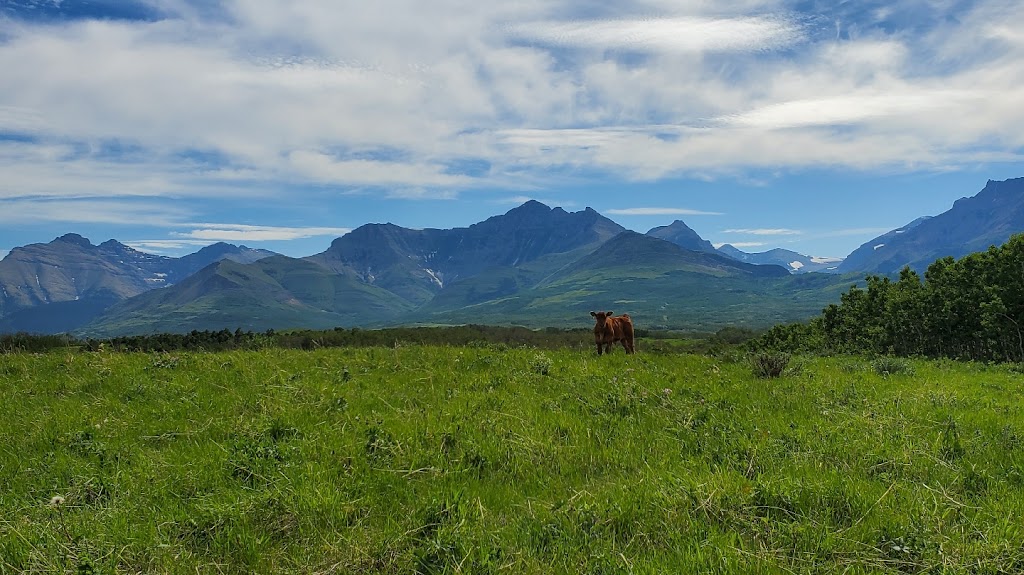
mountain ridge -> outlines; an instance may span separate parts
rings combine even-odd
[[[516,266],[555,254],[567,254],[594,248],[625,228],[589,208],[578,212],[567,212],[561,208],[550,208],[534,199],[506,212],[463,228],[413,230],[390,224],[366,224],[334,240],[326,251],[304,258],[339,274],[350,274],[393,292],[418,305],[430,300],[448,284],[476,275],[495,266]]]
[[[782,248],[775,248],[762,252],[751,253],[742,251],[728,243],[717,248],[719,253],[743,262],[764,265],[779,265],[784,267],[792,273],[827,272],[835,271],[844,258],[830,258],[810,256]]]
[[[984,251],[991,246],[1004,244],[1013,233],[1024,231],[1024,177],[1000,181],[988,180],[984,188],[975,195],[956,200],[950,209],[935,216],[918,218],[909,223],[866,242],[852,252],[836,270],[841,273],[869,273],[896,274],[905,266],[922,273],[934,260],[948,256],[958,258],[973,252]]]

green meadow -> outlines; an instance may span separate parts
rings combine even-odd
[[[1022,375],[1017,367],[955,362],[831,357],[794,358],[780,378],[758,379],[741,351],[712,356],[646,352],[640,339],[639,354],[596,356],[591,347],[554,350],[499,345],[383,347],[158,354],[62,351],[0,354],[0,573],[893,573],[1024,573],[1024,418],[1021,407]]]

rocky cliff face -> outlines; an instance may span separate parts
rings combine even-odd
[[[94,246],[86,239],[76,234],[68,234],[46,244],[36,244],[15,248],[0,264],[0,288],[2,292],[4,311],[34,306],[106,295],[118,298],[130,297],[164,283],[160,270],[165,269],[168,258],[144,254],[115,242],[108,242],[100,246]]]

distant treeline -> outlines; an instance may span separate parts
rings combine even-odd
[[[23,333],[0,334],[0,353],[23,352],[38,353],[56,349],[79,345],[79,341],[70,335],[39,335]]]
[[[906,267],[895,282],[886,277],[868,276],[865,289],[854,286],[842,296],[839,304],[828,305],[820,316],[807,323],[776,326],[752,343],[755,348],[796,352],[800,351],[934,357],[987,361],[1024,362],[1024,238],[1023,234],[1014,236],[1002,246],[968,255],[958,260],[948,257],[936,261],[927,268],[923,277]]]
[[[35,335],[23,333],[0,335],[0,353],[21,352],[44,352],[49,350],[74,348],[84,351],[149,352],[199,351],[221,351],[239,349],[261,349],[273,347],[310,350],[325,347],[392,347],[406,345],[441,345],[460,346],[491,345],[515,347],[525,346],[545,349],[588,348],[594,344],[590,328],[562,328],[552,327],[536,330],[523,327],[465,325],[461,326],[403,327],[379,329],[339,328],[328,330],[312,330],[252,332],[240,330],[198,331],[182,334],[168,333],[96,339],[79,339],[69,335]],[[657,353],[686,351],[702,353],[713,353],[749,341],[760,333],[749,329],[726,327],[713,334],[682,336],[673,332],[637,329],[637,337],[642,340],[642,350]]]

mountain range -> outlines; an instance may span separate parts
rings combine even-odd
[[[148,254],[112,240],[96,245],[76,234],[13,249],[0,263],[0,331],[63,332],[101,336],[241,327],[248,330],[463,323],[540,326],[584,326],[592,308],[627,310],[642,326],[707,331],[728,325],[759,327],[812,317],[866,273],[893,274],[906,265],[919,270],[938,257],[962,255],[1004,242],[1013,233],[1024,230],[1024,179],[990,182],[976,197],[959,199],[947,213],[919,219],[864,244],[844,260],[815,258],[780,248],[752,255],[727,245],[716,248],[679,220],[639,235],[589,208],[574,213],[532,201],[466,228],[413,230],[390,224],[366,224],[334,240],[326,251],[302,259],[220,242],[180,259]]]
[[[192,254],[179,258],[156,255],[139,251],[113,240],[94,245],[87,239],[77,234],[66,234],[46,244],[35,244],[14,248],[0,263],[0,331],[63,332],[88,322],[114,303],[157,288],[176,284],[214,262],[226,259],[243,263],[250,263],[274,254],[268,251],[221,243],[210,245]]]

